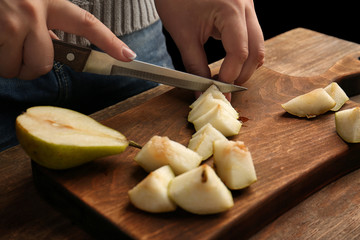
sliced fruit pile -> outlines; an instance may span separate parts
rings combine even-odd
[[[209,123],[226,137],[236,135],[239,133],[242,123],[238,119],[239,115],[232,105],[218,89],[215,85],[212,85],[193,103],[190,106],[191,110],[188,116],[188,121],[194,124],[195,130],[197,131],[199,130],[208,123]]]
[[[338,111],[348,100],[349,98],[340,86],[335,81],[324,88],[319,88],[307,93],[294,98],[284,104],[280,105],[289,113],[299,117],[313,118],[328,111],[337,111],[335,114],[335,118],[336,130],[339,136],[345,141],[349,143],[360,143],[360,109],[359,107]]]
[[[213,214],[228,210],[234,205],[231,190],[243,189],[249,186],[257,180],[256,174],[251,155],[248,149],[242,141],[230,141],[225,137],[235,135],[239,133],[241,126],[238,113],[214,84],[206,91],[190,106],[191,110],[188,116],[188,121],[193,123],[196,131],[192,136],[187,147],[169,139],[168,137],[154,136],[148,141],[135,157],[135,161],[150,174],[128,192],[130,200],[137,208],[150,212],[166,212],[175,210],[177,206],[194,214]],[[202,162],[210,158],[212,155],[215,169]]]

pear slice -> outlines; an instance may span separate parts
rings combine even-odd
[[[298,96],[283,104],[281,106],[289,113],[296,116],[301,117],[313,118],[328,111],[333,108],[336,104],[335,100],[322,88],[319,88],[312,91],[302,95]]]
[[[139,183],[134,187],[128,191],[129,198],[131,203],[136,207],[140,209],[145,211],[154,213],[167,212],[174,211],[177,207],[175,203],[169,198],[168,193],[168,187],[169,183],[175,176],[170,166],[166,165],[159,168],[152,172]]]
[[[329,110],[333,111],[338,111],[349,99],[349,98],[342,88],[335,82],[333,82],[323,89],[335,100],[336,104],[332,109]]]
[[[232,195],[228,188],[224,184],[211,167],[206,164],[204,164],[194,169],[175,177],[169,184],[169,194],[171,199],[179,206],[185,210],[197,214],[213,214],[225,211],[231,208],[234,204]]]
[[[345,141],[349,143],[359,143],[360,141],[360,107],[355,107],[355,108],[343,110],[335,113],[335,120],[336,130],[339,136]]]
[[[190,149],[191,149],[196,152],[200,155],[202,156],[202,160],[205,160],[209,158],[213,153],[213,142],[216,140],[226,140],[226,138],[221,132],[216,129],[209,123],[207,123],[207,124],[194,134],[193,133],[192,137],[189,142],[188,147]]]
[[[218,175],[228,188],[234,190],[241,189],[245,188],[249,186],[253,183],[257,181],[257,178],[251,154],[248,149],[242,141],[218,140],[214,142],[214,163],[216,171]]]
[[[237,111],[233,108],[231,104],[228,102],[222,101],[224,100],[214,98],[212,94],[207,94],[204,98],[202,102],[197,105],[189,112],[188,119],[189,122],[192,122],[206,113],[214,106],[216,105],[220,105],[222,106],[224,110],[228,111],[233,117],[233,118],[238,119],[239,115]]]
[[[183,173],[200,165],[202,158],[199,154],[179,143],[171,140],[167,137],[153,136],[143,147],[137,154],[134,159],[145,171],[149,172],[153,171],[158,168],[165,165],[170,165],[170,166],[176,175]]]
[[[226,98],[224,94],[218,89],[216,85],[212,85],[202,94],[201,94],[199,98],[193,102],[190,106],[191,109],[195,108],[197,105],[201,104],[205,100],[208,95],[213,95],[211,96],[215,99],[218,99],[228,104],[231,104]]]
[[[216,105],[206,113],[200,117],[193,121],[194,126],[196,131],[200,130],[200,129],[208,123],[209,123],[226,137],[236,135],[238,134],[241,128],[242,124],[239,120],[233,117],[229,112],[224,109],[222,105],[218,104],[219,105]]]
[[[16,132],[19,142],[25,151],[34,161],[43,166],[52,169],[65,169],[77,166],[101,157],[117,154],[122,152],[128,147],[128,141],[122,134],[115,130],[101,124],[89,117],[78,112],[63,108],[48,106],[39,106],[30,108],[24,113],[18,116],[16,120]]]

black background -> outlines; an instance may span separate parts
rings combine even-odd
[[[305,0],[301,1],[297,0],[255,0],[254,2],[257,15],[262,28],[265,40],[295,28],[301,27],[305,28],[353,42],[360,43],[360,7],[358,7],[360,1],[352,0],[339,0],[335,1],[329,0]],[[208,62],[211,63],[224,57],[225,55],[221,42],[210,38],[204,47],[208,57]],[[167,41],[168,49],[172,57],[176,69],[184,70],[179,53],[169,34],[165,31]]]

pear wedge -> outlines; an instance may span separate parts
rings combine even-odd
[[[218,140],[214,142],[214,163],[216,171],[218,175],[228,188],[232,190],[236,190],[245,188],[249,186],[253,183],[257,181],[257,178],[251,154],[248,149],[242,141]]]
[[[238,119],[239,115],[237,111],[233,108],[231,104],[228,102],[222,101],[224,100],[214,98],[212,94],[207,94],[204,98],[202,102],[197,105],[189,112],[188,119],[189,122],[192,122],[206,113],[214,106],[217,105],[221,105],[223,109],[229,112],[233,117],[233,118]]]
[[[227,104],[231,104],[226,98],[224,94],[218,89],[216,85],[211,85],[204,93],[200,95],[200,97],[193,102],[189,107],[192,109],[204,102],[208,95],[212,95],[213,98],[216,99],[220,100]]]
[[[202,156],[202,160],[205,160],[209,158],[213,153],[213,145],[214,141],[219,140],[227,140],[225,136],[219,131],[213,127],[210,123],[207,123],[207,124],[194,134],[193,133],[192,137],[189,142],[188,147]]]
[[[349,98],[342,88],[335,82],[333,82],[323,89],[335,100],[336,104],[332,109],[329,110],[333,111],[338,111],[349,99]]]
[[[360,141],[360,107],[355,107],[355,108],[343,110],[335,113],[335,120],[336,130],[339,136],[345,141],[349,143],[359,143]]]
[[[30,108],[24,113],[18,116],[16,120],[16,132],[19,143],[32,160],[45,167],[52,169],[66,169],[78,166],[101,157],[117,154],[122,152],[128,147],[128,142],[124,135],[117,131],[103,125],[91,118],[85,115],[75,111],[63,108],[48,106],[39,106]]]
[[[242,124],[239,120],[233,117],[228,111],[224,109],[222,105],[218,104],[212,107],[209,111],[200,117],[193,121],[194,126],[196,131],[198,131],[204,126],[208,123],[210,123],[213,127],[219,131],[226,137],[237,135],[240,131]]]
[[[178,175],[199,166],[201,162],[202,158],[199,154],[179,143],[175,141],[171,140],[167,137],[157,136],[155,135],[147,142],[137,154],[134,159],[145,171],[150,172],[156,170],[156,169],[165,165],[169,165],[177,176]]]
[[[335,107],[336,103],[334,99],[322,88],[319,88],[312,91],[302,95],[296,97],[285,103],[281,105],[287,112],[291,114],[299,117],[303,117],[312,118],[324,113]]]
[[[128,192],[129,197],[132,204],[136,207],[140,209],[145,211],[154,213],[167,212],[174,211],[177,207],[175,203],[169,198],[168,191],[168,187],[169,183],[175,176],[171,168],[167,165],[159,168],[154,171],[149,173],[143,180],[130,190]]]
[[[189,212],[197,214],[213,214],[225,211],[233,207],[234,203],[232,195],[230,191],[216,174],[214,170],[208,164],[203,164],[203,165],[177,176],[169,182],[169,196],[178,206]]]

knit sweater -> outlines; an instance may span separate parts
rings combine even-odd
[[[144,28],[150,25],[159,19],[159,17],[156,11],[154,0],[70,0],[71,2],[88,11],[101,21],[118,36],[125,35]],[[59,36],[59,38],[65,41],[81,45],[87,45],[88,41],[81,37],[77,37],[73,34],[69,34],[59,31],[54,32]]]

